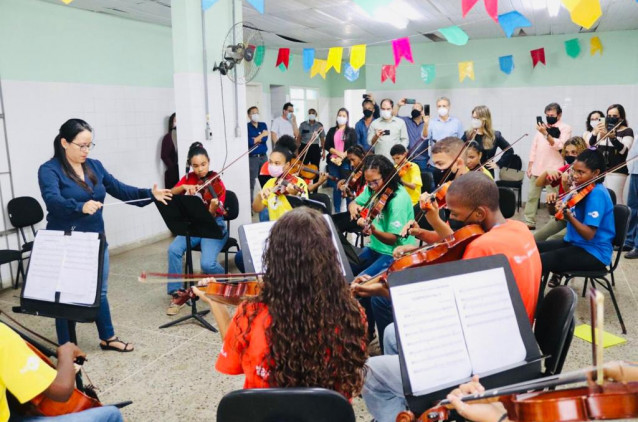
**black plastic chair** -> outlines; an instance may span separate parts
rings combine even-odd
[[[499,187],[499,207],[501,212],[505,218],[510,218],[514,216],[516,212],[517,204],[516,195],[512,189],[507,187]]]
[[[625,205],[614,205],[615,233],[615,237],[612,242],[613,246],[617,246],[619,250],[615,252],[616,256],[612,258],[611,265],[603,270],[595,271],[573,271],[562,274],[565,278],[564,284],[566,285],[572,278],[581,277],[585,278],[582,294],[584,298],[589,282],[595,288],[599,286],[608,291],[620,323],[623,335],[627,332],[613,289],[613,285],[615,285],[614,272],[619,264],[620,258],[627,233],[630,214],[630,209]],[[545,287],[548,280],[544,276],[541,285],[542,292]]]
[[[421,193],[423,193],[429,191],[434,184],[434,178],[432,173],[427,171],[421,171],[421,176],[422,182]]]
[[[21,244],[19,252],[19,258],[16,258],[15,250],[5,250],[0,252],[0,265],[18,260],[18,272],[14,284],[14,288],[18,287],[20,273],[24,277],[24,266],[23,261],[29,258],[33,245],[33,239],[36,233],[35,225],[44,219],[44,215],[43,210],[40,204],[34,197],[24,196],[11,199],[8,203],[7,208],[11,224],[17,229],[18,237],[18,242]],[[26,227],[31,227],[31,233],[30,240],[25,232]]]
[[[502,187],[506,187],[514,190],[517,194],[517,211],[522,205],[522,190],[523,180],[518,181],[510,180],[497,180],[496,182],[497,186]],[[507,164],[504,168],[506,168],[518,171],[522,171],[522,161],[519,155],[513,154],[510,158]]]
[[[309,195],[309,199],[312,200],[320,202],[324,204],[326,212],[324,213],[330,214],[332,209],[332,203],[329,195],[322,193],[310,193]]]
[[[224,207],[227,212],[223,219],[227,222],[227,230],[230,235],[230,222],[238,217],[239,211],[239,204],[238,199],[235,193],[227,189]],[[229,236],[224,246],[221,251],[224,255],[224,264],[225,272],[228,273],[228,255],[232,253],[236,254],[239,249],[239,244],[238,240]],[[231,247],[236,250],[231,251]]]
[[[543,354],[551,356],[545,360],[545,370],[542,376],[549,376],[561,373],[573,336],[575,325],[574,314],[577,302],[577,294],[569,286],[560,286],[551,290],[543,299],[537,308],[534,332],[536,340]]]
[[[355,415],[352,406],[344,396],[334,391],[321,388],[267,388],[265,389],[249,389],[234,391],[224,396],[220,402],[217,411],[217,422],[355,422]]]

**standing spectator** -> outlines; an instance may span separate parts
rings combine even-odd
[[[628,259],[634,259],[638,258],[638,162],[634,161],[627,164],[630,175],[630,179],[627,204],[630,208],[631,214],[627,236],[623,250],[630,250],[624,257]],[[634,142],[627,156],[627,160],[630,160],[638,156],[638,142]]]
[[[604,156],[606,167],[609,169],[620,165],[626,161],[629,149],[631,148],[634,141],[634,134],[632,129],[628,127],[625,110],[623,106],[619,104],[613,104],[607,110],[607,116],[605,121],[599,122],[596,128],[598,134],[596,139],[593,134],[589,141],[590,146],[594,146],[598,140],[600,140],[609,133],[609,137],[598,144],[597,149]],[[625,182],[629,173],[626,165],[608,174],[605,178],[604,186],[615,192],[618,204],[625,204],[624,191]],[[617,125],[619,125],[615,131],[611,130]]]
[[[562,166],[564,161],[560,152],[566,140],[571,138],[572,128],[561,120],[562,114],[562,110],[559,104],[555,103],[550,103],[544,108],[547,124],[542,122],[537,123],[537,131],[531,146],[527,171],[527,175],[530,179],[529,191],[524,213],[527,225],[530,230],[536,230],[536,215],[538,207],[538,203],[543,186],[536,186],[536,179],[544,172],[550,170],[554,170]],[[556,187],[546,186],[548,192],[558,192]]]
[[[325,134],[322,123],[317,120],[317,113],[315,109],[312,108],[308,110],[308,120],[301,123],[299,130],[301,144],[299,148],[299,153],[305,148],[312,137],[315,131],[320,130],[320,135],[309,148],[303,162],[305,164],[309,163],[319,167],[320,162],[324,155],[322,152],[325,144]]]
[[[428,138],[431,145],[442,139],[449,137],[454,137],[461,138],[464,134],[462,122],[457,118],[450,115],[450,109],[451,103],[449,98],[443,96],[438,98],[436,102],[437,112],[437,117],[432,119],[428,119],[424,122],[423,135]],[[425,170],[432,173],[435,184],[438,184],[444,172],[436,168],[430,159],[428,159],[428,164]]]
[[[409,142],[407,149],[409,151],[418,142],[425,138],[423,134],[425,126],[429,120],[429,114],[427,117],[424,113],[424,109],[422,104],[418,102],[412,102],[411,116],[399,116],[399,108],[407,104],[405,98],[401,98],[398,103],[394,106],[393,114],[404,121],[407,130]],[[427,152],[423,152],[427,149],[427,142],[422,142],[418,148],[412,152],[412,157],[410,161],[418,165],[421,171],[426,170],[429,157]]]
[[[171,189],[178,181],[179,177],[177,149],[176,122],[176,113],[174,113],[169,117],[168,126],[168,130],[162,141],[161,150],[161,158],[166,168],[164,176],[165,184],[165,189]]]
[[[491,178],[494,178],[494,170],[496,167],[500,168],[507,165],[514,152],[511,148],[504,152],[498,161],[494,162],[492,159],[495,155],[498,148],[504,150],[510,147],[510,144],[505,140],[500,131],[494,130],[492,126],[491,114],[489,108],[483,104],[475,107],[472,111],[472,129],[467,131],[463,136],[463,141],[476,141],[481,153],[481,157],[480,164],[484,164],[491,174]]]
[[[267,142],[269,134],[266,123],[260,121],[260,116],[258,107],[252,105],[247,112],[249,121],[247,124],[248,132],[248,149],[252,148],[256,144],[260,145],[249,155],[250,190],[250,198],[252,198],[254,192],[255,180],[259,174],[260,169],[267,161],[267,150],[268,152]]]
[[[338,180],[346,178],[347,176],[346,172],[349,168],[349,163],[347,157],[347,150],[356,144],[356,133],[354,129],[349,126],[349,114],[348,110],[344,108],[340,108],[337,114],[336,122],[335,126],[329,129],[324,149],[331,154],[327,163],[328,173],[333,176]],[[333,189],[333,197],[334,213],[341,213],[342,192],[338,187],[335,181],[330,180],[328,183]]]
[[[363,113],[363,117],[356,123],[355,128],[358,143],[366,152],[370,147],[368,140],[368,131],[371,124],[374,119],[374,111],[375,109],[373,101],[366,97],[362,103]]]
[[[283,107],[281,116],[279,116],[273,120],[271,128],[271,140],[273,144],[277,142],[277,139],[283,135],[288,135],[298,139],[299,135],[299,132],[294,113],[294,107],[292,103],[286,102]]]
[[[587,144],[590,140],[593,134],[595,140],[598,135],[597,125],[604,119],[605,114],[602,111],[596,110],[589,113],[586,120],[586,130],[583,134],[583,138]]]
[[[390,153],[391,148],[396,144],[401,144],[407,148],[409,141],[405,122],[401,119],[392,115],[392,112],[394,104],[392,100],[386,98],[381,101],[381,106],[380,117],[372,122],[368,131],[368,141],[374,148],[375,154],[384,156],[392,162],[392,157]]]

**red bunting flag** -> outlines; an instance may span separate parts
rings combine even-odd
[[[545,55],[544,48],[538,48],[540,49],[532,50],[530,52],[533,63],[533,64],[534,69],[539,62],[543,64],[544,65],[546,65]]]
[[[283,64],[286,69],[288,69],[289,63],[290,49],[288,48],[280,48],[278,52],[278,55],[276,63],[276,67],[279,67],[281,63],[282,64]]]
[[[486,10],[488,14],[494,21],[498,23],[498,0],[483,0]],[[462,12],[464,19],[467,14],[474,6],[479,0],[462,0]]]
[[[381,81],[382,83],[389,79],[394,83],[396,82],[396,66],[394,65],[383,65],[382,68],[381,77]]]

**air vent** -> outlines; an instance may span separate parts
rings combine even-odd
[[[421,35],[422,35],[428,39],[433,42],[441,42],[445,41],[445,39],[433,33],[421,33]]]
[[[525,37],[529,35],[521,28],[515,36],[518,37]]]
[[[274,34],[281,38],[291,42],[300,43],[306,43],[308,42],[300,40],[290,37],[279,34]]]
[[[120,9],[107,7],[106,10],[108,10],[119,13],[125,14],[129,14],[129,12],[125,11]]]
[[[597,25],[592,27],[593,28],[587,29],[583,27],[580,27],[579,32],[580,33],[591,33],[596,32],[597,29],[600,23],[600,21]]]

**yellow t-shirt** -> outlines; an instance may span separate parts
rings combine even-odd
[[[421,193],[422,181],[420,168],[416,163],[409,162],[405,165],[408,166],[408,171],[400,178],[403,182],[416,185],[414,189],[411,189],[406,186],[404,186],[410,197],[413,206],[418,203]]]
[[[52,383],[57,375],[56,371],[39,358],[26,344],[18,334],[4,324],[0,322],[0,422],[6,422],[9,418],[9,409],[6,394],[7,389],[22,403],[26,403],[47,389]]]
[[[262,201],[263,205],[268,206],[269,217],[270,221],[276,221],[284,214],[292,209],[292,207],[287,199],[285,195],[276,195],[275,193],[271,193],[266,200]],[[308,189],[307,185],[303,179],[297,176],[297,181],[295,184],[303,189],[302,197],[308,199]],[[275,178],[270,178],[263,187],[263,189],[272,188],[274,187],[277,179]]]
[[[488,176],[489,176],[489,178],[493,180],[493,176],[489,170],[484,167],[481,170],[482,172]]]

